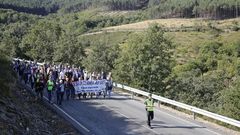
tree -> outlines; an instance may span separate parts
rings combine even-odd
[[[81,65],[82,63],[82,61],[85,56],[84,48],[82,44],[78,41],[77,36],[65,33],[61,36],[61,37],[57,44],[55,48],[53,59],[53,61],[57,62],[61,62],[65,63]]]
[[[221,72],[217,73],[217,72],[210,73],[207,75],[198,77],[197,71],[195,70],[191,70],[193,71],[187,71],[178,76],[174,76],[173,80],[171,84],[171,87],[165,94],[168,98],[188,104],[204,109],[211,111],[214,111],[218,105],[217,98],[221,95],[220,93],[224,88],[224,81],[225,77],[223,73]]]
[[[92,72],[94,71],[99,73],[103,71],[105,72],[109,72],[114,68],[113,66],[114,62],[118,55],[118,46],[115,45],[111,46],[106,43],[100,42],[99,42],[95,44],[89,49],[86,59],[83,60],[84,65],[87,69],[88,70]]]
[[[165,81],[168,76],[170,75],[173,61],[172,57],[172,52],[171,50],[173,47],[172,43],[166,38],[164,36],[164,31],[159,26],[155,24],[150,27],[147,32],[143,34],[139,34],[135,35],[129,39],[126,43],[121,46],[121,50],[119,56],[120,56],[116,61],[114,75],[118,81],[130,84],[130,85],[142,88],[151,92],[163,93],[167,85]]]
[[[220,97],[219,100],[222,104],[219,106],[220,110],[220,113],[226,116],[233,118],[237,120],[240,120],[240,103],[239,105],[240,101],[240,82],[239,77],[238,79],[233,86],[234,87],[231,87],[222,92]]]
[[[34,26],[33,26],[28,34],[26,34],[22,42],[21,48],[24,50],[26,55],[33,59],[42,61],[46,60],[48,61],[52,61],[54,52],[54,48],[56,45],[62,33],[62,29],[61,28],[57,23],[53,23],[45,21],[40,21]]]

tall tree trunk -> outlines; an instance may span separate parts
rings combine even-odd
[[[236,19],[238,16],[238,2],[236,0]]]

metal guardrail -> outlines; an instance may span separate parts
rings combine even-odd
[[[152,93],[152,98],[161,102],[163,102],[174,106],[179,107],[183,109],[189,110],[189,111],[193,112],[194,117],[195,119],[195,113],[200,114],[204,116],[206,116],[213,119],[218,120],[225,123],[238,127],[240,127],[240,121],[235,120],[231,118],[230,118],[217,114],[192,106],[182,103],[172,100],[166,98],[153,94]],[[148,96],[149,94],[150,93],[140,90],[124,85],[117,83],[113,82],[114,87],[120,88],[131,92],[134,93],[144,96]]]
[[[213,119],[218,120],[225,123],[235,126],[240,128],[240,121],[235,120],[231,118],[210,112],[199,108],[182,103],[172,100],[165,98],[164,97],[153,94],[152,93],[152,98],[158,101],[166,103],[177,107],[191,111],[193,114],[195,120],[195,113],[200,114],[204,116],[206,116]],[[149,94],[150,93],[134,88],[121,84],[115,82],[113,83],[114,87],[120,88],[131,92],[134,93],[144,96],[148,96]],[[24,60],[20,59],[13,58],[13,60],[18,60],[22,61]],[[43,63],[36,63],[39,65],[43,65]],[[33,61],[29,61],[25,60],[27,62],[31,62]]]

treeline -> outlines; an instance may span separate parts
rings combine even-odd
[[[100,8],[106,10],[140,10],[150,18],[148,19],[157,18],[192,18],[196,17],[217,19],[234,18],[240,15],[240,0],[227,0],[229,1],[223,0],[67,0],[69,1],[61,0],[40,0],[42,1],[34,0],[4,0],[0,3],[0,7],[4,8],[8,8],[23,12],[42,15],[46,15],[50,13],[53,13],[58,11],[64,13],[68,13],[81,11],[92,7],[96,8]]]
[[[96,7],[105,8],[109,10],[137,10],[147,6],[148,2],[148,0],[90,0],[67,0],[69,1],[61,0],[40,0],[42,1],[34,0],[3,0],[0,4],[0,8],[11,9],[21,12],[23,12],[41,15],[46,15],[50,13],[53,13],[59,10],[64,13],[78,12],[91,7]]]
[[[105,10],[111,10],[109,11],[120,10],[138,10],[146,8],[148,5],[148,1],[150,0],[90,0],[92,1],[88,0],[76,1],[72,0],[71,4],[65,2],[61,2],[60,7],[62,7],[62,9],[61,10],[66,13],[73,12],[81,11],[82,10],[86,9],[90,7],[99,8],[101,8]],[[58,6],[60,2],[56,2],[56,3]]]
[[[0,4],[0,8],[6,9],[10,9],[20,12],[30,13],[32,14],[41,15],[43,16],[48,15],[49,11],[48,12],[44,7],[31,8],[29,7],[22,7],[9,4]],[[53,12],[52,13],[56,11],[57,9],[53,10],[52,10],[49,12]]]
[[[4,0],[0,2],[0,8],[7,9],[12,9],[19,12],[29,13],[38,15],[42,15],[44,16],[49,14],[50,13],[55,13],[59,9],[58,5],[53,4],[49,4],[52,2],[49,0],[17,0]]]
[[[51,13],[55,13],[60,9],[64,10],[64,12],[68,12],[81,11],[82,9],[86,9],[89,5],[88,3],[91,3],[86,1],[84,3],[84,0],[71,0],[67,1],[61,0],[60,1],[56,0],[40,0],[42,1],[36,0],[2,0],[4,1],[0,2],[0,8],[8,9],[12,9],[16,11],[21,12],[29,13],[39,15],[47,15]]]
[[[170,18],[174,17],[187,18],[199,17],[206,18],[218,19],[233,18],[238,17],[240,14],[240,1],[238,0],[187,0],[164,0],[166,1],[158,0],[150,0],[149,4],[149,8],[148,12],[152,19],[153,18]]]
[[[104,2],[108,7],[111,10],[137,10],[142,9],[147,7],[149,0],[105,0],[105,2]]]

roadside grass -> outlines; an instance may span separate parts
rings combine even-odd
[[[131,32],[103,32],[100,34],[84,36],[79,36],[80,41],[81,41],[86,45],[87,45],[91,46],[92,44],[103,43],[110,45],[114,45],[123,43],[124,41],[128,39],[129,34],[131,34]]]
[[[97,14],[99,15],[106,16],[120,16],[124,15],[125,16],[134,15],[140,12],[134,10],[133,12],[133,10],[129,10],[117,11],[108,11],[104,10],[106,11],[101,11]]]
[[[195,58],[196,58],[197,54],[198,54],[198,50],[200,45],[203,44],[208,41],[212,40],[211,35],[210,33],[206,32],[207,33],[199,32],[169,32],[164,35],[171,39],[175,46],[176,47],[174,52],[174,57],[175,57],[178,64],[182,64],[186,62]]]
[[[213,41],[225,44],[230,44],[238,42],[240,39],[239,40],[240,35],[240,31],[238,32],[233,32],[235,31],[229,32],[221,32],[217,37],[212,33],[209,31],[207,32],[168,32],[164,35],[169,38],[170,38],[176,47],[175,50],[174,57],[175,57],[178,64],[183,64],[188,61],[191,60],[195,59],[198,56],[199,52],[199,48],[203,45],[210,42],[214,42]]]
[[[219,40],[223,43],[229,43],[227,44],[231,43],[235,43],[239,41],[240,39],[240,31],[236,32],[229,32],[221,34],[221,36],[216,40]]]

